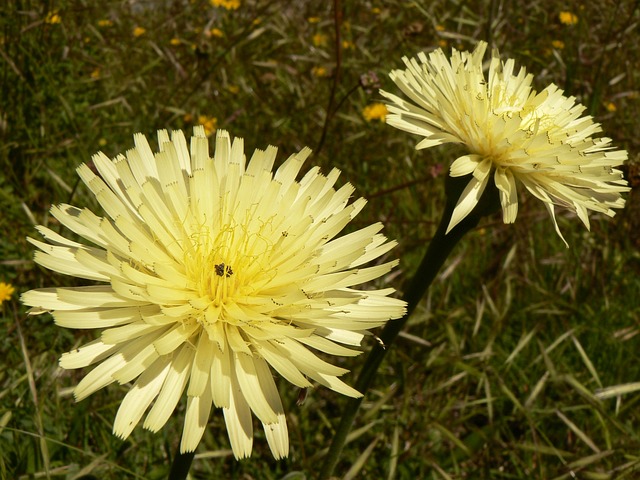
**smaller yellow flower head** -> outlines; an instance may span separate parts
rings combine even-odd
[[[362,114],[366,121],[370,121],[377,120],[384,121],[388,112],[386,105],[378,102],[368,105],[363,109]]]
[[[577,15],[576,15],[571,12],[567,11],[561,11],[559,14],[559,19],[562,24],[569,25],[574,25],[578,23],[578,19]]]
[[[57,24],[61,23],[61,16],[56,12],[49,12],[46,17],[45,19],[45,23],[50,24]]]
[[[207,137],[216,131],[218,126],[216,117],[209,117],[205,115],[198,115],[198,123],[202,125],[205,131]]]
[[[240,6],[240,1],[238,0],[210,0],[211,5],[215,7],[220,7],[224,8],[228,10],[237,10]]]
[[[133,36],[135,37],[139,37],[145,34],[146,33],[146,29],[142,27],[136,26],[133,31]]]
[[[468,151],[450,165],[450,175],[454,177],[469,176],[469,181],[454,209],[448,232],[475,208],[488,183],[492,180],[498,190],[505,223],[513,223],[517,217],[519,199],[518,190],[523,188],[542,201],[549,212],[557,232],[562,237],[555,216],[555,207],[562,206],[572,211],[589,228],[588,211],[598,212],[612,217],[625,202],[621,194],[630,190],[619,168],[627,157],[627,151],[614,149],[608,137],[595,137],[602,129],[591,117],[582,115],[586,109],[552,83],[539,92],[532,88],[533,76],[523,68],[516,68],[513,58],[503,62],[495,49],[485,73],[483,58],[488,45],[481,41],[471,53],[454,50],[449,58],[440,48],[428,54],[422,52],[415,59],[403,58],[407,69],[391,71],[390,77],[408,99],[386,92],[380,91],[390,102],[386,123],[400,129],[424,137],[415,147],[420,150],[448,143],[460,144]]]
[[[314,66],[311,71],[312,75],[313,75],[320,78],[327,77],[328,73],[327,69],[321,66]]]
[[[312,40],[313,45],[317,47],[326,46],[328,41],[328,37],[325,35],[320,33],[316,33],[318,34],[313,35]]]
[[[10,299],[12,295],[15,291],[15,288],[10,284],[4,282],[0,282],[0,304],[1,304],[5,301]]]

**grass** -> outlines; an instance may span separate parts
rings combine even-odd
[[[205,120],[245,138],[247,151],[275,143],[282,158],[308,144],[316,151],[309,164],[338,168],[369,202],[355,226],[383,220],[387,236],[398,239],[401,268],[387,280],[401,291],[417,265],[436,226],[443,203],[442,174],[456,152],[446,148],[415,152],[413,139],[377,121],[367,121],[361,111],[379,98],[377,86],[396,91],[385,74],[401,64],[400,57],[439,47],[469,48],[483,38],[535,74],[538,89],[553,81],[584,104],[618,146],[630,151],[629,180],[638,187],[639,52],[638,1],[568,2],[472,0],[342,2],[337,18],[328,2],[243,1],[237,11],[216,8],[206,1],[91,2],[87,0],[21,1],[0,5],[0,229],[0,281],[12,283],[18,291],[73,282],[35,266],[25,236],[35,234],[34,223],[59,228],[47,212],[51,204],[64,202],[95,207],[86,190],[78,185],[74,169],[99,149],[112,156],[131,147],[134,131],[152,135],[159,128],[186,128]],[[640,420],[637,391],[602,400],[593,393],[601,388],[640,380],[637,335],[640,331],[639,201],[637,187],[628,197],[627,208],[614,219],[594,218],[591,232],[584,231],[573,217],[562,215],[559,223],[572,249],[565,249],[538,201],[525,201],[514,226],[490,217],[459,246],[383,364],[372,391],[367,396],[336,473],[340,478],[437,479],[480,478],[513,479],[543,478],[632,479],[640,469]],[[56,365],[59,355],[92,338],[92,333],[56,328],[50,316],[28,317],[15,296],[0,308],[0,478],[165,478],[181,434],[182,409],[158,435],[138,428],[125,443],[111,434],[112,420],[127,387],[111,386],[75,405],[70,391],[86,371],[63,371]],[[191,470],[194,478],[312,479],[340,415],[343,398],[321,387],[311,391],[302,406],[296,404],[299,391],[282,381],[280,390],[288,415],[292,447],[289,459],[276,463],[258,432],[251,460],[233,461],[221,414],[214,413]],[[574,12],[579,22],[568,26],[559,21],[560,10]],[[357,373],[363,358],[343,360],[341,364]],[[336,63],[336,31],[339,35],[340,61]]]

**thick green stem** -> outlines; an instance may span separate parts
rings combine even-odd
[[[385,347],[375,344],[368,356],[354,387],[364,395],[360,398],[349,398],[318,478],[324,480],[330,477],[338,461],[347,437],[360,405],[374,378],[380,365],[391,345],[422,298],[451,252],[463,236],[477,225],[481,217],[493,211],[497,205],[497,196],[495,188],[488,187],[476,208],[447,234],[446,232],[453,210],[463,188],[468,181],[468,177],[455,179],[447,177],[447,204],[438,228],[416,272],[402,298],[407,302],[407,312],[402,318],[388,322],[379,336]]]
[[[178,449],[174,458],[169,476],[169,480],[185,480],[189,472],[191,464],[195,455],[195,451],[193,452],[181,453],[178,446]]]

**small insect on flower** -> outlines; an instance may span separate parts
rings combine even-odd
[[[253,442],[252,412],[261,421],[270,450],[277,459],[289,454],[288,426],[273,371],[301,390],[313,387],[313,382],[354,398],[361,394],[338,378],[349,370],[327,362],[327,355],[354,356],[360,353],[357,348],[368,331],[404,314],[405,303],[390,296],[394,289],[358,287],[386,275],[399,262],[382,260],[396,244],[382,235],[380,222],[338,237],[338,235],[366,204],[363,198],[350,202],[354,189],[349,183],[337,189],[338,169],[322,175],[317,167],[295,180],[311,150],[307,148],[293,155],[273,172],[277,149],[256,150],[247,162],[241,138],[232,139],[226,131],[216,130],[215,154],[211,158],[204,126],[197,126],[188,144],[182,131],[158,131],[159,152],[154,153],[143,134],[134,135],[135,147],[111,160],[100,152],[92,158],[97,174],[85,164],[78,168],[79,175],[104,210],[102,214],[65,204],[52,207],[51,214],[66,228],[89,241],[85,244],[65,237],[43,225],[37,228],[46,241],[29,239],[38,249],[34,261],[52,270],[98,283],[80,287],[57,287],[32,290],[21,296],[33,315],[51,311],[57,326],[103,330],[95,340],[61,356],[60,365],[67,370],[95,365],[73,390],[77,401],[112,383],[133,383],[118,409],[113,428],[115,435],[126,439],[148,410],[142,426],[154,432],[165,426],[186,391],[186,411],[180,451],[195,451],[206,428],[212,404],[222,409],[233,453],[237,459],[250,456]]]

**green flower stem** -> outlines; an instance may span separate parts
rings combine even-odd
[[[465,234],[476,226],[483,216],[494,211],[498,205],[496,188],[488,187],[475,209],[447,234],[446,232],[453,210],[462,190],[468,181],[469,177],[457,178],[447,177],[446,183],[447,191],[447,204],[438,228],[417,270],[404,294],[403,298],[407,303],[407,313],[401,318],[387,323],[379,336],[384,345],[374,345],[367,358],[354,387],[363,394],[363,398],[349,398],[319,475],[319,480],[325,480],[330,477],[338,461],[347,437],[360,405],[374,378],[377,371],[389,348],[417,306],[451,252]]]
[[[169,476],[169,480],[185,480],[189,472],[191,464],[195,455],[195,452],[180,453],[180,447],[178,446],[172,465],[171,470]]]

